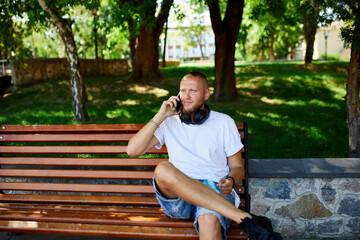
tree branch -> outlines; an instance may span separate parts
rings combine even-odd
[[[170,9],[173,4],[174,0],[163,0],[157,17],[156,20],[155,38],[157,39],[160,35],[163,29],[163,27],[169,15],[169,13]]]
[[[46,0],[38,0],[39,5],[43,8],[42,9],[50,14],[52,21],[59,29],[64,28],[64,26],[67,25],[63,23],[63,20],[55,9],[53,9],[49,8],[45,1]]]
[[[228,0],[227,7],[224,19],[224,23],[231,32],[238,34],[240,27],[242,19],[244,4],[244,0]]]
[[[220,13],[219,2],[218,0],[207,0],[206,2],[209,8],[211,21],[212,27],[215,34],[215,35],[220,34],[223,30],[223,25],[222,27],[223,22],[222,22]]]

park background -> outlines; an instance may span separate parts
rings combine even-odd
[[[265,1],[246,1],[239,35],[236,42],[235,61],[236,90],[238,97],[230,102],[214,101],[209,102],[211,109],[227,113],[236,121],[247,121],[249,125],[250,143],[249,148],[250,158],[297,158],[320,157],[348,157],[348,135],[346,123],[346,101],[347,62],[350,57],[350,50],[341,36],[341,28],[346,23],[330,15],[326,2],[314,7],[305,1],[283,1],[276,4]],[[160,79],[146,82],[128,80],[131,73],[131,52],[129,48],[130,34],[125,22],[120,22],[117,1],[101,1],[97,11],[88,9],[86,4],[80,4],[64,7],[63,18],[72,20],[72,28],[79,58],[103,60],[120,58],[128,60],[129,73],[125,73],[120,77],[99,77],[87,76],[84,81],[88,98],[86,105],[89,117],[88,123],[146,123],[155,114],[162,102],[170,96],[177,94],[179,82],[183,75],[191,71],[200,71],[207,74],[213,94],[215,77],[215,40],[211,25],[210,15],[205,4],[192,1],[175,1],[159,39]],[[0,100],[1,107],[0,122],[4,124],[73,124],[71,85],[69,80],[62,78],[40,77],[36,82],[17,84],[13,72],[13,84]],[[14,38],[2,39],[1,58],[8,58],[6,73],[11,74],[10,64],[17,65],[16,72],[26,68],[38,59],[42,60],[66,57],[66,50],[57,28],[48,21],[36,21],[36,17],[26,12],[12,16]],[[322,19],[317,22],[311,63],[303,64],[306,51],[306,40],[304,36],[304,11],[297,11],[302,8],[312,9],[318,7]],[[35,70],[26,75],[36,75],[35,71],[40,69],[42,65],[34,65]],[[280,21],[276,14],[283,10],[284,16]],[[167,63],[166,68],[161,62]]]
[[[250,190],[253,213],[268,216],[276,229],[289,239],[335,238],[342,239],[359,239],[360,225],[359,199],[360,187],[358,167],[359,159],[349,158],[349,127],[347,123],[349,112],[346,100],[350,98],[347,89],[355,90],[355,112],[358,108],[359,90],[351,83],[357,81],[359,69],[355,62],[359,63],[359,38],[351,38],[353,31],[359,29],[359,4],[355,1],[320,1],[300,0],[278,1],[265,0],[245,1],[243,12],[229,16],[225,4],[238,4],[243,1],[175,1],[172,5],[170,15],[160,28],[154,23],[159,19],[148,14],[161,11],[160,3],[173,3],[169,0],[159,1],[144,0],[140,1],[60,1],[54,2],[39,0],[35,1],[6,1],[1,3],[1,57],[4,61],[4,72],[12,74],[12,85],[6,89],[0,100],[0,124],[76,124],[147,123],[157,112],[162,102],[178,92],[181,77],[191,71],[201,71],[208,77],[213,97],[209,103],[211,109],[229,114],[236,122],[247,121],[249,128],[249,158],[254,167],[250,169]],[[43,76],[55,69],[67,72],[58,65],[49,70],[43,67],[47,63],[64,61],[66,56],[70,66],[70,72],[77,71],[86,93],[84,104],[86,117],[78,117],[74,110],[74,98],[71,93],[75,88],[72,76],[59,78],[46,77],[28,84],[17,84],[18,76],[33,80],[38,76]],[[96,76],[103,62],[122,61],[127,71],[121,76]],[[215,41],[219,34],[214,28],[233,28],[235,21],[240,25],[236,38],[226,37],[222,45]],[[215,25],[209,16],[209,6],[214,11],[213,2],[220,7],[218,18],[225,19]],[[147,42],[139,35],[152,29],[159,29],[155,38]],[[73,62],[92,62],[90,71],[83,66],[83,72],[93,72],[93,76],[81,72]],[[228,81],[234,79],[227,91],[218,98],[219,80],[229,86]],[[233,64],[228,78],[218,74],[219,64],[224,68]],[[225,54],[219,59],[216,53],[228,46],[234,50],[233,56]],[[64,26],[54,26],[48,12],[58,16]],[[150,74],[139,68],[141,59],[145,59],[144,66],[150,62]],[[307,164],[312,167],[309,172],[301,172]],[[137,43],[142,46],[139,51],[133,50]],[[26,70],[36,69],[32,74]]]

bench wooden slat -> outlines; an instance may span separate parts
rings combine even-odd
[[[2,134],[0,138],[0,142],[126,142],[130,140],[134,133],[122,134],[114,133],[116,134],[40,134]]]
[[[152,185],[135,185],[103,184],[74,184],[46,183],[20,182],[0,182],[0,189],[5,190],[20,190],[25,191],[29,190],[40,191],[51,191],[74,192],[97,192],[120,193],[138,193],[153,194],[154,190]],[[237,186],[236,188],[238,194],[243,194],[244,190],[243,186]]]
[[[0,154],[4,153],[23,154],[126,154],[126,146],[0,146]],[[151,154],[167,154],[167,150],[164,145],[161,149],[152,148],[148,153]]]
[[[107,184],[76,184],[46,183],[33,183],[11,182],[0,182],[0,189],[5,190],[10,190],[33,191],[49,191],[72,192],[91,192],[96,193],[94,192],[101,193],[137,193],[154,194],[154,189],[152,185],[129,185]]]
[[[19,220],[23,221],[52,222],[80,223],[91,224],[126,225],[132,226],[171,227],[189,227],[193,226],[193,220],[187,220],[187,221],[170,218],[163,213],[125,213],[93,212],[90,210],[85,212],[83,211],[79,212],[75,211],[69,212],[70,211],[50,210],[39,210],[19,209],[17,210],[0,210],[0,220]]]
[[[154,227],[158,226],[167,227],[189,227],[193,226],[193,219],[176,219],[167,217],[163,212],[145,212],[138,208],[139,212],[134,211],[130,212],[116,212],[93,210],[89,208],[86,210],[77,211],[76,209],[71,209],[71,211],[65,211],[67,210],[57,208],[37,209],[31,208],[13,209],[7,208],[9,209],[0,209],[0,220],[19,220],[24,221],[55,222],[82,223],[90,223],[114,225],[144,226],[150,226]],[[232,228],[240,228],[236,223],[232,223]]]
[[[30,132],[34,133],[36,132],[40,133],[57,132],[59,133],[64,132],[114,132],[112,133],[119,132],[136,132],[140,130],[146,124],[120,124],[122,125],[116,124],[83,124],[81,125],[1,125],[0,130],[0,134],[1,132],[8,133],[6,132],[13,133],[23,133]],[[239,130],[244,130],[244,126],[243,122],[237,122],[236,125]]]
[[[114,196],[94,196],[72,195],[37,195],[15,194],[0,194],[0,202],[8,203],[6,202],[27,203],[35,203],[64,204],[69,204],[67,203],[76,204],[87,204],[106,205],[105,208],[110,205],[141,206],[145,206],[144,211],[150,206],[155,206],[159,207],[159,203],[155,197],[136,197]],[[245,207],[245,202],[241,200],[240,207]],[[31,205],[32,209],[35,205]],[[104,209],[104,206],[100,207]],[[129,208],[130,210],[133,208]]]
[[[71,212],[75,211],[77,212],[82,211],[87,212],[85,211],[99,212],[108,214],[109,213],[145,213],[160,214],[164,211],[159,207],[133,207],[111,206],[96,206],[78,205],[74,205],[46,204],[12,203],[0,203],[0,210],[10,210],[23,209],[40,210],[45,211],[49,210],[66,211]]]
[[[1,125],[0,130],[0,134],[1,132],[8,133],[25,133],[29,132],[34,133],[60,133],[64,132],[66,133],[71,132],[69,133],[82,132],[110,132],[114,133],[119,132],[136,132],[140,130],[145,124],[120,124],[122,125],[116,124],[85,124],[81,125]]]
[[[62,178],[88,178],[111,179],[144,179],[151,180],[154,175],[152,171],[124,171],[102,170],[67,170],[31,169],[32,170],[26,169],[0,169],[0,177],[31,177]]]
[[[194,227],[184,228],[162,227],[147,227],[133,226],[111,225],[87,224],[71,223],[73,224],[66,223],[25,221],[12,221],[0,220],[0,231],[8,232],[9,231],[15,232],[38,233],[72,235],[98,236],[109,237],[135,238],[154,239],[198,239],[199,237]],[[247,239],[247,237],[241,229],[230,229],[228,232],[228,240],[237,239]],[[141,235],[137,234],[141,232]]]
[[[0,194],[0,202],[8,203],[6,202],[27,203],[38,203],[61,204],[65,204],[69,203],[74,204],[85,204],[106,205],[105,207],[111,205],[121,205],[142,206],[146,207],[153,206],[159,206],[158,200],[154,197],[139,197],[117,196],[94,196],[72,195],[37,195],[15,194]],[[242,200],[239,207],[245,207],[245,204],[242,198]],[[104,208],[104,206],[100,207]]]
[[[6,202],[29,203],[38,203],[61,204],[85,204],[92,205],[90,204],[101,205],[123,205],[146,206],[159,206],[158,200],[154,197],[145,197],[123,196],[100,196],[78,195],[39,195],[17,194],[0,194],[0,202]]]
[[[83,133],[85,134],[26,134],[0,134],[0,142],[128,142],[135,133],[123,133],[95,134]],[[243,132],[240,131],[241,139],[245,138]]]
[[[49,158],[33,157],[0,157],[0,165],[41,165],[39,166],[47,165],[70,166],[157,166],[160,162],[169,160],[166,158],[55,158],[47,157]]]

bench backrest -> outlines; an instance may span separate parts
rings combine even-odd
[[[54,195],[58,196],[52,200],[59,202],[85,202],[83,196],[90,195],[99,197],[97,202],[96,198],[91,198],[92,203],[101,204],[105,202],[116,204],[119,199],[110,196],[129,196],[128,202],[122,200],[120,204],[145,205],[157,205],[157,202],[153,196],[154,192],[151,182],[155,166],[162,161],[168,161],[166,146],[159,150],[154,148],[147,155],[137,158],[130,158],[126,153],[126,145],[130,138],[145,125],[143,124],[98,124],[94,125],[2,125],[0,129],[0,190],[7,195],[7,200],[13,194],[14,201],[30,201],[24,194],[31,194],[34,202],[45,202],[43,195],[48,195],[47,199],[50,203]],[[245,147],[242,151],[246,170],[246,177],[236,189],[242,200],[242,208],[250,210],[247,177],[248,158],[247,153],[247,127],[245,123],[236,123]],[[105,201],[103,196],[109,196]]]

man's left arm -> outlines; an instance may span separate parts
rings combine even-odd
[[[227,157],[229,167],[230,171],[228,177],[229,178],[224,178],[219,181],[218,188],[223,196],[228,196],[231,192],[233,188],[233,186],[237,185],[244,177],[245,175],[244,165],[242,157],[241,151],[238,151],[237,153],[231,156]]]

